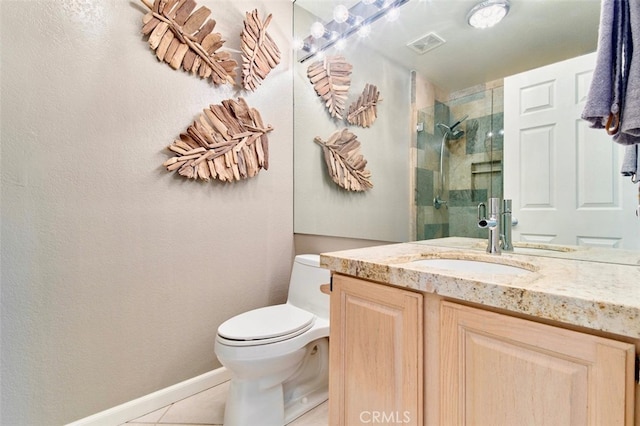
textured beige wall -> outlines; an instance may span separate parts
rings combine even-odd
[[[274,13],[270,31],[283,53],[283,61],[255,94],[221,88],[157,62],[139,31],[144,9],[138,1],[114,0],[0,1],[2,226],[1,233],[1,357],[2,425],[62,425],[219,367],[213,351],[216,327],[225,319],[248,309],[284,301],[293,252],[292,77],[290,43],[292,8],[290,0],[246,1],[201,0],[197,3],[210,7],[228,46],[237,49],[245,11],[257,8],[261,14]],[[249,180],[233,184],[192,182],[166,172],[160,165],[169,156],[164,148],[209,104],[241,95],[262,113],[264,120],[276,129],[270,134],[270,169]]]

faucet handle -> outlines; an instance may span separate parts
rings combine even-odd
[[[477,208],[478,214],[477,212],[477,217],[478,221],[485,219],[487,214],[486,205],[484,202],[482,202],[478,204]],[[482,210],[482,214],[481,212]]]

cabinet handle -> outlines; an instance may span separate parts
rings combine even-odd
[[[320,285],[320,291],[323,293],[330,295],[331,292],[330,285],[329,283],[325,284]]]

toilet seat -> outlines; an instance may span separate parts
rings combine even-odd
[[[218,337],[224,345],[235,346],[249,346],[262,345],[286,340],[302,334],[311,328],[314,323],[315,315],[289,304],[282,304],[257,309],[240,314],[224,322],[218,329]]]

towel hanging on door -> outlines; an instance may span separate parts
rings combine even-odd
[[[582,113],[582,118],[590,122],[592,128],[606,128],[610,114],[614,114],[616,109],[614,102],[614,78],[620,80],[622,70],[620,66],[618,47],[623,45],[618,42],[620,36],[622,24],[621,19],[621,1],[611,0],[603,0],[601,6],[598,47],[596,58],[596,63],[585,107]]]
[[[629,8],[628,23],[624,50],[629,53],[623,58],[628,61],[623,70],[625,79],[623,107],[620,124],[620,136],[623,140],[617,142],[625,144],[640,142],[640,1],[636,0],[627,1]]]
[[[640,6],[637,0],[602,0],[597,55],[596,63],[588,96],[582,116],[594,128],[604,128],[613,138],[615,142],[625,145],[640,143]]]

